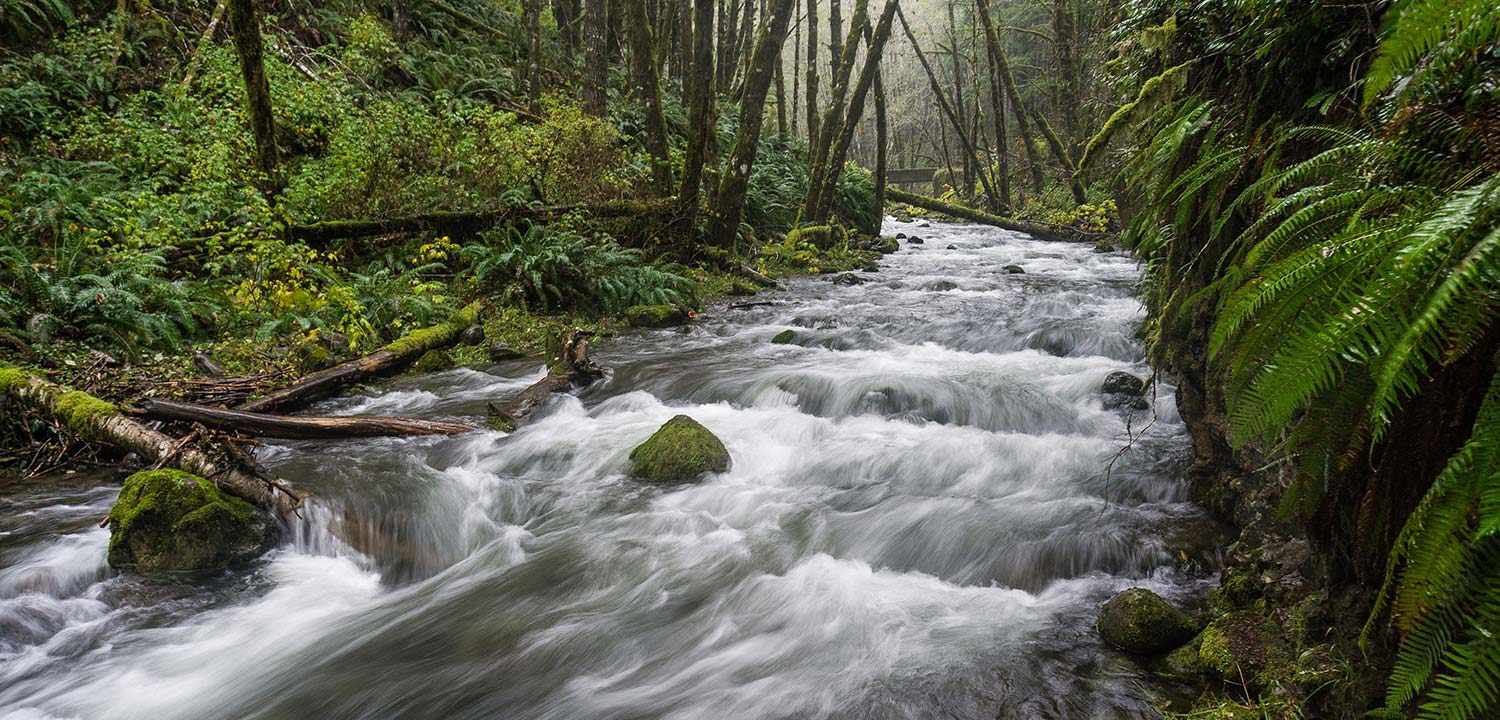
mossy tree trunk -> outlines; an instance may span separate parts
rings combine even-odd
[[[655,42],[646,6],[646,0],[624,0],[626,4],[628,32],[631,43],[631,65],[636,89],[645,112],[646,145],[651,157],[652,181],[655,192],[662,197],[673,193],[666,124],[663,109],[659,75],[656,63]]]
[[[818,121],[818,98],[819,82],[818,78],[817,7],[817,0],[807,0],[806,90],[806,134],[810,147],[819,134]]]
[[[1025,107],[1022,102],[1009,66],[1008,59],[999,42],[999,38],[988,8],[988,0],[976,0],[976,9],[983,28],[985,38],[1001,81],[1002,87],[1010,101],[1016,119],[1016,123],[1023,149],[1027,156],[1032,183],[1034,192],[1040,193],[1043,187],[1043,178],[1041,164],[1033,144]]]
[[[885,91],[881,72],[877,69],[874,82],[875,92],[876,148],[876,157],[874,174],[876,209],[878,217],[883,220],[888,159],[888,124]],[[880,230],[877,224],[877,235]]]
[[[605,117],[608,113],[606,87],[608,72],[607,40],[608,22],[608,0],[584,0],[584,70],[583,97],[586,112],[597,117]]]
[[[840,47],[841,52],[833,57],[831,78],[832,84],[828,104],[818,125],[818,132],[809,139],[810,191],[804,205],[804,215],[811,217],[814,212],[815,195],[811,190],[815,186],[825,159],[836,138],[845,109],[844,105],[849,93],[849,85],[857,55],[860,30],[850,33],[843,44],[831,43]],[[857,0],[854,14],[851,19],[858,29],[868,20],[868,0]]]
[[[525,4],[528,32],[528,47],[527,88],[529,111],[534,115],[541,115],[542,63],[541,21],[542,0],[525,0]]]
[[[228,13],[232,35],[245,87],[248,117],[256,148],[256,169],[265,176],[268,193],[280,188],[279,153],[277,148],[274,116],[269,84],[264,70],[263,47],[254,0],[228,0]]]
[[[714,124],[712,119],[714,63],[714,0],[693,0],[694,21],[692,30],[693,64],[685,80],[689,94],[689,134],[684,163],[684,172],[679,196],[687,232],[692,230],[698,207],[698,200],[708,147],[713,138]]]
[[[994,147],[997,168],[995,174],[995,179],[999,195],[992,207],[996,211],[1009,212],[1012,206],[1010,184],[1009,153],[1004,94],[998,72],[998,62],[993,52],[986,47],[989,64],[989,77],[991,97],[991,117],[993,125]]]
[[[768,20],[762,27],[755,45],[750,73],[745,85],[736,140],[726,168],[720,179],[714,201],[716,213],[711,231],[712,240],[720,247],[731,247],[737,234],[744,207],[745,194],[757,149],[764,117],[764,105],[782,44],[787,34],[793,0],[774,0]]]

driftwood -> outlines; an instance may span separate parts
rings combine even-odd
[[[463,434],[478,429],[470,424],[401,417],[368,416],[316,417],[295,417],[246,412],[154,399],[140,402],[139,414],[149,418],[197,423],[213,429],[226,430],[254,436],[293,439],[336,439],[340,438]]]
[[[777,288],[779,285],[776,280],[747,266],[741,266],[737,268],[738,274],[748,279],[756,284],[766,288]]]
[[[512,431],[529,422],[537,411],[541,409],[553,394],[585,386],[602,377],[604,372],[588,358],[588,339],[594,333],[576,328],[561,340],[558,361],[547,376],[523,390],[499,407],[490,404],[490,413],[496,417],[496,426],[507,431]]]
[[[398,370],[415,361],[423,354],[455,343],[463,332],[478,321],[479,303],[474,303],[460,311],[455,317],[444,323],[416,331],[371,354],[304,377],[290,386],[260,399],[242,405],[235,409],[245,412],[262,413],[297,406],[327,395],[361,380]]]
[[[514,206],[479,212],[436,212],[382,220],[331,220],[287,227],[286,233],[290,238],[316,244],[332,240],[411,232],[474,232],[507,223],[524,220],[550,221],[572,212],[579,212],[597,219],[673,214],[679,208],[669,197],[661,200],[531,207]]]
[[[281,516],[289,514],[301,505],[305,495],[291,489],[280,481],[257,474],[251,464],[229,461],[214,457],[191,437],[179,440],[151,429],[120,414],[115,406],[80,391],[66,389],[37,376],[14,368],[0,368],[0,390],[24,407],[59,420],[74,434],[85,440],[111,445],[137,454],[160,467],[169,466],[209,479],[227,493],[248,501],[260,508]]]
[[[887,186],[888,199],[978,223],[1027,234],[1041,240],[1071,242],[1092,242],[1095,238],[1090,234],[1071,228],[1048,225],[1039,225],[994,215],[977,210],[941,201],[936,199],[902,190],[894,186]]]

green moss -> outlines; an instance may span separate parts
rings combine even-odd
[[[880,237],[875,243],[873,249],[883,254],[890,254],[899,251],[900,245],[898,240],[893,237]]]
[[[270,525],[265,516],[246,501],[225,494],[204,478],[177,470],[164,469],[137,472],[125,480],[119,497],[109,513],[111,536],[107,559],[112,567],[150,573],[209,570],[257,556],[268,546]]]
[[[1199,675],[1203,672],[1204,668],[1200,655],[1200,648],[1201,640],[1196,639],[1170,652],[1164,657],[1161,663],[1162,674],[1179,679],[1189,679]]]
[[[632,451],[630,458],[633,462],[629,473],[632,478],[651,483],[678,483],[691,481],[708,472],[725,472],[730,468],[731,460],[727,450],[719,439],[705,427],[686,415],[679,415],[672,418],[643,443]]]
[[[0,366],[0,392],[8,393],[28,385],[34,376],[26,371],[10,366]]]
[[[1147,655],[1159,653],[1177,647],[1192,638],[1198,627],[1190,616],[1174,607],[1154,592],[1143,588],[1132,588],[1115,595],[1102,607],[1097,625],[1100,635],[1108,644],[1128,652]]]
[[[627,324],[635,327],[654,328],[670,327],[681,324],[688,319],[687,313],[681,308],[667,304],[658,304],[654,305],[637,305],[626,309],[623,314],[623,318]]]
[[[480,303],[474,302],[462,309],[446,322],[412,332],[386,345],[383,349],[400,355],[413,354],[434,348],[445,343],[458,333],[479,322]]]
[[[56,405],[56,416],[63,421],[66,427],[73,432],[80,435],[91,434],[95,420],[102,417],[117,414],[118,410],[116,406],[86,393],[74,390],[62,394],[58,399]]]
[[[770,342],[773,344],[792,344],[796,337],[796,332],[791,329],[787,329],[778,333],[772,337]]]
[[[794,229],[786,235],[786,243],[791,244],[805,242],[823,250],[828,249],[847,238],[847,231],[839,226],[822,225]]]
[[[411,367],[412,372],[427,373],[437,372],[453,368],[455,364],[454,358],[450,352],[443,350],[429,350],[420,357]]]
[[[1265,616],[1252,612],[1235,612],[1216,619],[1202,632],[1200,657],[1207,671],[1226,681],[1240,682],[1242,677],[1258,688],[1266,688],[1276,685],[1280,675],[1287,673],[1290,658],[1283,630]]]

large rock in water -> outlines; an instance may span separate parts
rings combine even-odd
[[[204,478],[176,470],[163,469],[137,472],[124,481],[120,495],[108,516],[111,533],[107,560],[112,567],[148,574],[212,570],[258,556],[269,546],[271,525],[268,518],[248,502],[224,493]]]
[[[1197,625],[1191,617],[1174,607],[1154,592],[1144,588],[1131,588],[1116,595],[1102,606],[1097,625],[1101,637],[1110,645],[1128,652],[1144,655],[1153,655],[1175,648],[1191,640],[1197,632]]]
[[[637,327],[654,328],[670,327],[682,324],[688,320],[688,314],[685,309],[669,304],[660,304],[656,305],[638,305],[627,308],[623,314],[624,318],[629,325]]]
[[[686,415],[679,415],[672,418],[643,443],[632,451],[630,458],[633,462],[629,475],[635,479],[650,483],[680,483],[692,481],[709,472],[726,472],[732,464],[727,449],[715,435],[699,423]]]

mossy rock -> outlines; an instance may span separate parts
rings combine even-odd
[[[1203,674],[1204,668],[1199,652],[1201,641],[1196,639],[1180,647],[1164,656],[1157,667],[1159,674],[1169,678],[1185,681],[1195,679]]]
[[[792,344],[796,338],[796,332],[791,329],[786,329],[774,335],[770,341],[773,344]]]
[[[227,495],[204,478],[177,470],[164,469],[138,472],[124,480],[121,492],[108,517],[111,533],[107,560],[112,567],[147,574],[213,570],[259,556],[269,546],[271,524],[266,516],[246,501]]]
[[[658,304],[656,305],[638,305],[627,308],[623,314],[625,320],[630,326],[648,328],[661,328],[679,325],[687,321],[689,317],[685,309],[669,304]]]
[[[451,353],[446,350],[428,350],[410,366],[412,371],[420,373],[432,373],[450,369],[456,365]]]
[[[1121,650],[1142,655],[1155,655],[1177,647],[1191,640],[1197,631],[1197,624],[1190,616],[1174,607],[1154,592],[1144,588],[1132,588],[1117,594],[1102,606],[1097,625],[1098,631],[1106,643]]]
[[[727,472],[732,461],[725,446],[713,433],[696,421],[684,414],[672,418],[643,443],[631,452],[632,466],[629,473],[635,479],[650,483],[680,483],[693,481],[709,472]]]
[[[292,359],[298,369],[305,373],[326,369],[334,366],[338,362],[334,352],[320,343],[310,341],[299,344],[292,349]]]
[[[1024,268],[1018,265],[1008,265],[1004,267],[1004,272],[1011,274],[1026,274]]]
[[[1255,612],[1243,611],[1228,614],[1213,621],[1202,633],[1199,654],[1205,669],[1211,674],[1227,682],[1247,681],[1257,688],[1269,688],[1277,683],[1277,676],[1289,668],[1290,654],[1282,629],[1265,616]]]
[[[876,242],[872,248],[882,254],[891,254],[899,251],[900,247],[899,241],[895,238],[891,237],[880,237]]]

